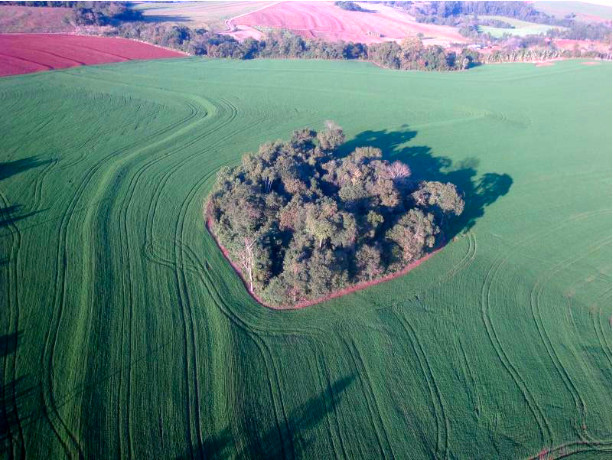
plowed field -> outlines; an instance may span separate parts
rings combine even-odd
[[[5,34],[0,36],[0,76],[13,75],[85,65],[89,65],[136,60],[184,57],[183,53],[127,39],[89,36],[54,34]]]

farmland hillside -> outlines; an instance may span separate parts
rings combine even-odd
[[[61,34],[0,34],[0,76],[13,75],[85,65],[92,65],[133,60],[154,59],[184,57],[184,53],[148,44],[120,38],[115,38]]]
[[[227,20],[271,5],[276,2],[254,1],[224,1],[202,2],[188,2],[133,2],[132,7],[136,10],[142,12],[145,21],[153,23],[172,22],[196,28],[202,27],[218,31],[227,30]]]
[[[391,7],[380,4],[362,3],[366,12],[343,10],[331,2],[280,2],[251,13],[232,19],[231,24],[238,26],[286,29],[308,38],[320,38],[330,41],[340,40],[367,43],[377,43],[393,40],[400,40],[408,36],[423,34],[426,43],[448,46],[452,43],[466,43],[467,39],[459,34],[456,28],[418,23],[412,16]]]
[[[611,99],[611,62],[562,61],[546,68],[523,63],[482,66],[467,72],[434,73],[389,71],[364,62],[184,59],[135,61],[0,78],[0,455],[9,458],[563,458],[609,458],[611,454]],[[242,154],[306,126],[320,127],[329,118],[344,127],[346,155],[362,144],[380,148],[386,161],[407,163],[415,176],[477,190],[477,200],[466,199],[466,221],[456,239],[407,275],[312,307],[282,311],[263,308],[254,301],[204,226],[202,207],[222,168],[240,165]]]
[[[483,63],[518,62],[535,62],[574,58],[611,59],[611,21],[606,19],[606,7],[598,9],[600,16],[582,14],[581,11],[597,11],[577,2],[560,7],[554,5],[555,14],[548,14],[537,8],[537,2],[392,2],[360,4],[355,2],[103,2],[84,3],[74,2],[50,3],[62,7],[24,6],[19,2],[0,2],[0,32],[39,32],[60,30],[85,35],[105,35],[139,40],[196,55],[234,59],[285,58],[368,60],[386,68],[410,70],[462,71]],[[411,50],[405,50],[402,43],[420,43]],[[27,5],[48,5],[43,2],[34,2]],[[47,16],[40,15],[45,8],[50,11]]]
[[[604,22],[612,20],[612,8],[610,5],[576,1],[537,1],[532,4],[538,10],[560,18],[566,17],[569,15],[574,15],[580,19],[587,22],[592,21],[600,21]]]

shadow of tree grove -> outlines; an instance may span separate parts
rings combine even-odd
[[[509,174],[486,173],[479,176],[477,171],[479,160],[473,157],[469,157],[462,161],[453,163],[451,159],[443,156],[434,156],[430,147],[426,146],[404,146],[417,136],[417,131],[406,129],[401,131],[373,130],[363,131],[347,142],[340,149],[341,155],[349,155],[356,147],[367,146],[373,146],[382,149],[384,159],[391,161],[399,160],[409,165],[413,177],[418,180],[435,181],[454,184],[462,195],[465,202],[465,207],[463,212],[459,217],[455,217],[445,231],[448,239],[471,229],[479,218],[484,215],[485,208],[509,192],[513,181]]]
[[[308,400],[291,411],[287,416],[287,430],[275,425],[263,430],[254,419],[247,446],[240,451],[234,442],[231,427],[227,426],[222,430],[208,437],[200,444],[195,445],[176,459],[201,459],[237,457],[238,458],[260,458],[264,459],[281,458],[304,458],[306,454],[305,449],[313,442],[315,434],[311,430],[322,422],[326,416],[334,410],[341,400],[345,390],[356,380],[354,375],[341,378],[330,384],[326,390],[312,396]]]

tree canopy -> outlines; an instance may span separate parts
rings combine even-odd
[[[255,154],[245,154],[239,166],[221,169],[207,206],[209,227],[241,273],[250,291],[270,306],[288,306],[302,301],[315,299],[351,285],[397,272],[442,242],[444,229],[448,216],[459,216],[464,208],[464,202],[454,184],[423,180],[413,176],[409,164],[384,160],[381,149],[366,146],[357,148],[349,155],[341,156],[338,149],[345,141],[343,130],[333,122],[327,122],[327,127],[319,132],[306,128],[294,131],[289,142],[277,141],[263,144]]]

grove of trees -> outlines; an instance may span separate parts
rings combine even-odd
[[[369,45],[342,41],[330,42],[319,39],[308,39],[284,30],[271,30],[260,40],[249,38],[241,42],[228,35],[211,32],[204,29],[193,29],[186,26],[170,26],[137,22],[126,22],[111,30],[108,34],[146,41],[159,45],[182,50],[191,54],[219,58],[245,59],[266,58],[280,58],[369,60],[383,67],[394,69],[413,70],[432,70],[445,71],[464,70],[479,64],[479,54],[475,51],[465,49],[458,53],[446,50],[439,46],[425,46],[418,37],[407,38],[401,44],[390,42]]]
[[[340,8],[348,11],[369,12],[369,10],[366,10],[356,3],[352,1],[335,1],[334,4]]]
[[[251,292],[266,304],[273,306],[289,306],[302,301],[316,299],[359,282],[370,281],[399,271],[444,241],[443,232],[450,219],[461,214],[464,208],[464,202],[454,184],[422,180],[412,175],[409,165],[398,161],[392,162],[382,159],[382,150],[372,147],[359,147],[344,157],[338,151],[345,139],[343,130],[333,122],[327,122],[326,129],[319,132],[306,128],[295,131],[288,142],[279,141],[263,144],[257,153],[244,155],[239,166],[221,169],[206,207],[208,227],[226,251]]]

